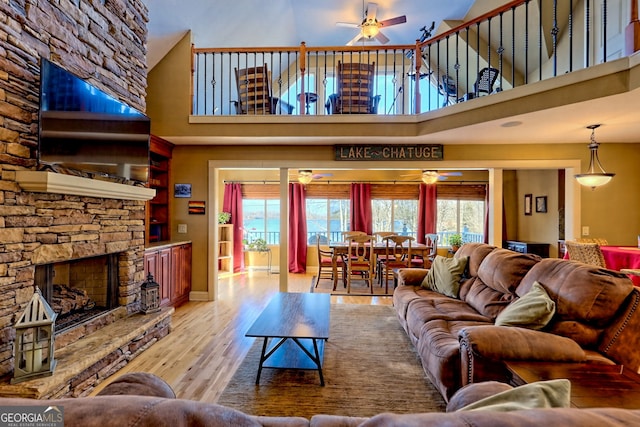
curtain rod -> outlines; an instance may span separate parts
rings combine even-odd
[[[363,181],[351,180],[323,180],[321,181],[314,181],[308,185],[314,185],[336,183],[373,183],[380,184],[378,183],[399,184],[418,184],[423,182],[421,180],[413,181],[382,180],[367,180]],[[230,180],[226,180],[222,183],[259,184],[279,184],[280,180]],[[451,185],[467,183],[488,183],[488,180],[458,180],[454,181],[439,181],[438,184],[442,184]],[[290,181],[295,183],[296,181]]]

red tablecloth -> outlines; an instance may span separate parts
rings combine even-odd
[[[606,246],[601,246],[601,247],[607,268],[614,270],[629,269],[640,269],[640,248],[636,247]],[[630,275],[631,278],[635,285],[640,286],[640,276]]]
[[[616,270],[627,269],[640,269],[640,248],[629,246],[600,246],[605,260],[605,264],[608,269]],[[640,286],[640,276],[630,275],[631,279],[636,286]],[[564,258],[569,259],[568,251],[566,252]]]

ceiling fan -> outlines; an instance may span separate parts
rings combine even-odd
[[[316,173],[314,174],[312,170],[308,169],[302,169],[297,172],[297,179],[295,175],[292,178],[305,185],[310,183],[312,180],[319,179],[326,177],[330,177],[334,175],[331,173]]]
[[[421,180],[427,184],[432,184],[438,181],[442,181],[447,180],[449,176],[462,176],[462,172],[440,172],[436,170],[424,170],[418,175],[421,179]],[[411,176],[416,177],[416,174],[411,174],[407,175],[402,176]]]
[[[351,40],[347,43],[348,47],[360,41],[372,40],[374,39],[383,44],[389,43],[389,40],[385,35],[380,32],[380,28],[405,23],[406,21],[406,16],[404,15],[380,21],[379,22],[376,16],[377,12],[377,4],[369,2],[364,13],[364,20],[359,24],[339,22],[335,25],[353,28],[359,28],[360,32]],[[363,3],[363,10],[364,8],[364,1]]]

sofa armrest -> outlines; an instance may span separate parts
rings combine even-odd
[[[404,285],[413,286],[419,286],[422,282],[424,278],[427,274],[429,270],[420,268],[405,268],[403,269],[399,269],[397,273],[398,281],[398,286]]]
[[[558,362],[584,362],[586,358],[586,353],[576,342],[568,338],[553,334],[529,329],[513,327],[487,325],[468,327],[461,330],[458,335],[461,348],[462,385],[483,381],[504,381],[507,375],[506,368],[502,362],[508,360],[520,360]]]

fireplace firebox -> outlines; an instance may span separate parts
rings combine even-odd
[[[56,321],[56,333],[60,333],[82,323],[116,307],[118,303],[118,254],[109,254],[100,256],[70,260],[36,266],[35,277],[35,282],[47,302],[58,315]]]

